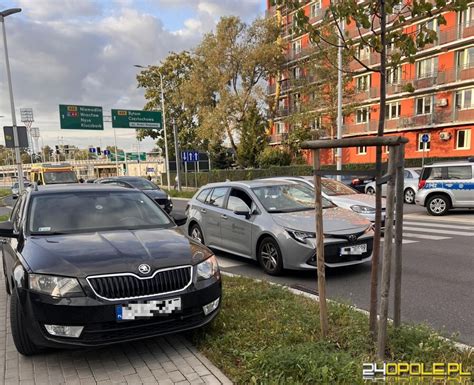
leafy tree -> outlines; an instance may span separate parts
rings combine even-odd
[[[246,114],[242,126],[237,153],[237,157],[240,165],[247,168],[253,168],[258,167],[258,156],[264,149],[266,145],[266,122],[256,104],[252,104]]]
[[[234,163],[234,154],[231,150],[227,148],[222,145],[222,141],[217,141],[209,145],[209,150],[211,165],[212,169],[228,169],[232,167]]]
[[[215,32],[207,34],[202,41],[194,51],[194,65],[191,72],[189,81],[184,86],[184,100],[188,104],[197,106],[198,120],[199,124],[198,133],[200,137],[216,143],[228,137],[233,150],[238,153],[238,145],[236,137],[241,136],[247,113],[256,102],[264,101],[263,81],[276,72],[283,61],[282,49],[277,42],[278,30],[274,24],[266,20],[258,19],[250,25],[245,24],[237,17],[223,17],[218,24]]]
[[[178,132],[178,139],[181,150],[192,149],[206,149],[206,145],[205,141],[199,139],[196,132],[197,124],[197,104],[188,97],[185,98],[184,92],[196,92],[193,90],[183,89],[183,85],[189,80],[195,61],[189,52],[184,51],[179,53],[172,53],[159,65],[149,67],[143,70],[138,74],[137,79],[139,87],[145,88],[145,97],[147,100],[144,110],[161,110],[161,87],[160,72],[162,76],[166,116],[168,150],[170,159],[174,159],[174,145],[173,122],[176,124]],[[138,138],[150,137],[157,140],[157,145],[161,150],[165,154],[164,133],[153,129],[147,129],[138,131]]]
[[[262,168],[267,168],[271,166],[286,166],[290,165],[292,160],[292,156],[289,152],[284,149],[276,147],[272,147],[268,146],[264,150],[259,157],[259,163]]]

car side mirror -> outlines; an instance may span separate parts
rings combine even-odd
[[[240,207],[235,210],[234,209],[234,214],[239,215],[245,216],[246,219],[248,219],[250,218],[252,213],[251,212],[249,208],[245,207]]]
[[[8,221],[4,222],[0,222],[0,237],[9,238],[15,238],[18,236],[14,233],[14,229],[13,224],[11,221]]]
[[[187,216],[180,214],[173,214],[171,216],[173,220],[177,226],[181,226],[185,224],[187,220]]]
[[[12,195],[12,199],[14,200],[18,199],[18,195]]]

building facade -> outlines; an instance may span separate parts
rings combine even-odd
[[[419,20],[403,27],[407,33],[416,33],[422,23],[428,23],[427,27],[436,31],[438,39],[432,44],[428,44],[417,52],[414,63],[403,63],[398,68],[387,71],[387,105],[385,131],[387,135],[400,135],[410,139],[406,149],[406,158],[463,158],[474,155],[474,1],[465,12],[450,11],[443,14],[446,20],[446,25],[439,25],[434,18]],[[276,99],[277,112],[271,135],[271,143],[278,145],[292,127],[287,121],[288,116],[298,112],[298,105],[306,96],[299,93],[297,85],[304,81],[315,81],[305,75],[301,62],[309,59],[316,48],[311,43],[307,35],[298,36],[291,32],[294,13],[285,7],[275,7],[267,0],[267,16],[275,19],[282,27],[282,40],[287,51],[287,61],[279,79],[271,79],[268,86],[268,94]],[[374,135],[377,131],[379,112],[379,96],[380,74],[368,70],[355,60],[349,64],[353,74],[354,100],[358,103],[352,114],[344,116],[343,137]],[[312,24],[316,25],[322,22],[330,0],[302,1],[301,6]],[[371,163],[375,161],[375,148],[352,148],[343,150],[343,164],[354,163]],[[370,68],[380,63],[379,55],[369,50],[358,50],[358,58]],[[354,22],[346,26],[347,34],[356,41],[359,34]],[[333,154],[325,153],[324,163],[333,163]],[[422,137],[428,138],[429,142],[423,144]],[[372,32],[362,30],[364,35]]]

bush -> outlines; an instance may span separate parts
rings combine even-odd
[[[290,166],[292,158],[290,153],[281,149],[274,147],[266,147],[259,157],[259,162],[260,166],[266,168],[272,166]]]

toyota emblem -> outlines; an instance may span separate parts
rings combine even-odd
[[[151,269],[151,267],[147,264],[142,264],[138,266],[138,269],[141,274],[146,274],[150,273]]]
[[[352,234],[348,236],[348,240],[351,242],[355,242],[357,240],[357,236],[354,234]]]

